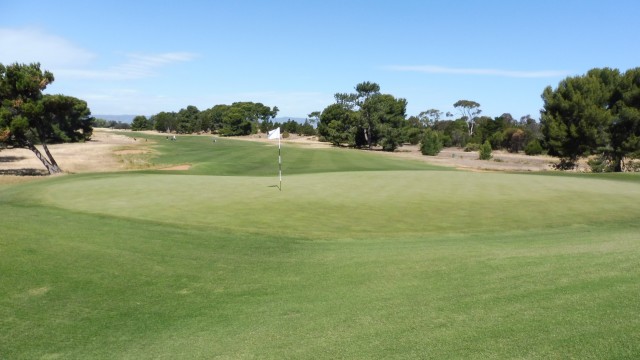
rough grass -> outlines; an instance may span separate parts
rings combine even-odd
[[[161,154],[154,160],[169,164],[191,162],[197,170],[176,175],[156,172],[67,176],[0,188],[0,275],[0,358],[125,359],[223,358],[227,359],[338,358],[419,358],[634,359],[640,355],[640,319],[637,315],[640,280],[639,177],[544,176],[442,171],[416,163],[390,165],[353,151],[312,154],[318,150],[302,149],[295,175],[286,176],[282,192],[275,188],[276,176],[267,176],[272,169],[256,169],[254,161],[267,146],[248,146],[243,156],[230,160],[222,155],[207,163],[194,142],[191,156],[184,153],[169,161]],[[313,161],[319,161],[328,172],[317,172]],[[187,141],[170,143],[177,149]],[[204,175],[205,169],[219,176]],[[209,151],[208,142],[200,151]]]

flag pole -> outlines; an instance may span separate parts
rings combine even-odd
[[[282,191],[282,169],[281,148],[281,138],[280,127],[277,128],[268,132],[268,140],[275,139],[276,136],[278,140],[278,154],[279,176],[279,190]]]
[[[281,148],[280,137],[282,136],[279,136],[278,139],[279,158],[279,179],[280,183],[279,190],[282,191],[282,169],[281,152]]]

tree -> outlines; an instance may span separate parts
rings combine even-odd
[[[640,68],[636,68],[627,71],[621,78],[618,86],[618,90],[613,99],[616,102],[613,108],[616,114],[610,127],[611,143],[611,155],[614,171],[622,171],[624,166],[624,161],[625,157],[636,159],[640,158]]]
[[[336,103],[325,108],[320,116],[320,121],[318,125],[318,133],[324,140],[329,142],[336,146],[340,146],[344,144],[354,145],[355,127],[352,120],[355,116],[355,112],[348,107],[346,104]]]
[[[404,130],[407,104],[405,99],[397,99],[388,94],[380,94],[380,88],[378,84],[369,82],[362,82],[355,87],[356,93],[349,94],[345,93],[339,93],[335,94],[336,103],[326,108],[321,115],[318,127],[318,133],[325,139],[337,145],[346,143],[350,146],[371,148],[380,144],[385,151],[392,151],[402,144],[405,138]]]
[[[438,154],[442,150],[443,144],[442,138],[440,133],[427,127],[425,131],[421,141],[420,147],[422,155],[434,156]]]
[[[173,112],[161,112],[157,114],[152,116],[151,115],[152,122],[156,125],[154,125],[156,130],[162,132],[170,133],[173,131],[175,131],[178,123],[177,113]]]
[[[211,120],[210,124],[212,132],[219,132],[223,127],[223,122],[224,116],[230,107],[230,105],[219,104],[214,106],[206,111]]]
[[[476,118],[481,112],[479,108],[480,104],[474,101],[466,100],[460,100],[453,104],[455,108],[458,109],[461,114],[466,121],[468,125],[468,130],[469,136],[473,136],[474,132],[474,126]]]
[[[541,113],[541,120],[542,130],[550,154],[561,157],[564,163],[571,165],[575,163],[579,157],[595,154],[601,154],[606,157],[613,157],[616,162],[621,163],[623,154],[615,152],[611,139],[612,127],[620,117],[624,104],[623,98],[625,90],[620,88],[621,75],[618,70],[606,68],[590,70],[585,76],[569,77],[559,83],[555,90],[550,87],[545,88],[542,97],[544,101],[544,107]],[[616,170],[622,167],[616,164]]]
[[[381,145],[384,151],[394,151],[405,141],[404,128],[406,121],[406,111],[407,101],[401,98],[397,99],[391,95],[387,94],[377,94],[369,98],[368,102],[376,104],[374,105],[375,112],[372,115],[373,120],[370,135],[372,143],[376,143]]]
[[[360,127],[363,136],[369,148],[371,148],[375,142],[373,133],[377,123],[380,109],[378,109],[379,102],[374,101],[370,101],[371,98],[380,94],[380,85],[373,83],[367,81],[356,85],[355,103],[360,109]]]
[[[491,145],[487,139],[480,147],[479,152],[479,159],[482,160],[487,160],[491,159],[492,155],[492,150]]]
[[[303,124],[298,126],[298,134],[300,135],[309,136],[316,135],[316,130],[313,126],[309,119],[306,119],[304,123]]]
[[[524,150],[526,155],[530,155],[530,156],[542,154],[543,150],[543,149],[540,143],[537,139],[535,139],[531,141],[526,145]]]
[[[299,127],[300,124],[294,120],[290,119],[287,120],[287,121],[282,124],[282,129],[280,129],[284,132],[287,132],[291,134],[295,134],[298,133]]]
[[[439,110],[435,109],[432,108],[425,111],[420,112],[418,116],[422,124],[426,127],[430,127],[434,124],[438,122],[442,116],[443,112]]]
[[[151,121],[144,116],[143,115],[139,115],[133,118],[131,125],[131,129],[134,131],[146,130],[150,130],[154,128],[153,127]]]
[[[86,102],[76,98],[62,95],[43,95],[42,91],[55,80],[53,74],[48,71],[41,71],[39,63],[25,64],[14,63],[8,66],[0,65],[0,145],[8,145],[30,149],[43,164],[51,174],[62,172],[48,148],[47,143],[67,141],[82,141],[90,139],[92,132],[92,118]],[[35,147],[35,143],[39,143],[44,150],[45,156]]]
[[[317,126],[317,124],[319,124],[321,112],[319,111],[314,111],[307,115],[309,123],[313,126]]]
[[[277,115],[278,110],[277,106],[271,108],[260,103],[246,102],[236,102],[229,106],[217,106],[213,108],[216,112],[215,117],[220,116],[221,123],[220,134],[227,136],[233,136],[248,135],[259,130],[261,122],[269,121]]]
[[[420,142],[425,128],[423,124],[420,119],[416,116],[410,116],[405,122],[403,127],[404,137],[405,141],[412,145],[416,145]]]
[[[177,114],[177,125],[176,130],[178,133],[189,134],[194,132],[198,132],[202,130],[198,115],[200,111],[196,106],[190,105],[185,108],[181,109]]]

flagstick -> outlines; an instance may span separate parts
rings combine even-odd
[[[282,191],[282,169],[281,154],[281,150],[280,135],[278,138],[279,160],[279,177],[280,183],[279,190]]]

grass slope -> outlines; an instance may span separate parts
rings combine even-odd
[[[191,170],[178,172],[193,175],[204,175],[273,176],[278,174],[278,152],[277,141],[266,143],[220,138],[214,143],[209,136],[180,136],[177,141],[169,141],[157,136],[142,135],[156,141],[154,147],[158,155],[153,161],[158,164],[172,165],[177,164],[192,164]],[[399,161],[390,157],[382,157],[371,152],[331,148],[314,149],[299,145],[282,143],[282,167],[284,175],[350,171],[372,171],[446,169],[440,168],[417,161]]]
[[[65,359],[282,358],[435,358],[634,359],[640,354],[640,321],[637,311],[640,290],[639,177],[610,178],[522,175],[445,171],[415,163],[387,162],[387,158],[351,151],[300,149],[298,167],[290,170],[281,193],[269,169],[257,170],[255,161],[268,146],[229,142],[244,155],[231,161],[225,156],[208,157],[211,145],[196,139],[157,145],[174,147],[173,161],[162,154],[155,160],[167,164],[188,162],[198,165],[184,175],[153,172],[68,176],[0,188],[0,275],[0,359],[56,358]],[[191,154],[179,153],[182,145],[192,147]]]

